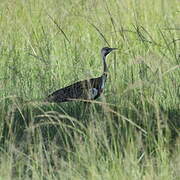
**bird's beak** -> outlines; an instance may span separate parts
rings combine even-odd
[[[117,48],[111,48],[111,51],[119,49]]]

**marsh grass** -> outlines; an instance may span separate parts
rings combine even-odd
[[[180,74],[179,67],[180,58],[179,53],[179,12],[178,1],[174,0],[166,2],[158,0],[146,1],[120,1],[112,0],[107,2],[101,1],[50,1],[2,1],[0,5],[1,12],[0,21],[0,143],[0,179],[138,179],[145,179],[180,179],[180,151],[179,140],[180,121],[179,100],[180,96],[179,81]],[[118,51],[109,55],[107,62],[109,66],[109,75],[104,94],[98,100],[89,103],[79,102],[74,102],[58,104],[48,103],[43,100],[51,92],[79,80],[101,75],[102,70],[99,50],[104,46],[119,47]]]

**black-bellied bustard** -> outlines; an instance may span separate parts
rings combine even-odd
[[[57,103],[70,101],[75,100],[94,100],[100,96],[103,91],[107,77],[107,73],[108,71],[106,61],[106,57],[109,53],[118,48],[113,48],[105,47],[101,49],[101,53],[103,65],[103,72],[101,76],[96,78],[92,78],[88,80],[79,81],[73,84],[66,87],[60,89],[54,92],[47,97],[47,100],[50,102],[57,102]]]

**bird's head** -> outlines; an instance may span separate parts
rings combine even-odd
[[[117,49],[118,48],[113,48],[105,47],[101,49],[101,53],[103,57],[105,57],[112,51]]]

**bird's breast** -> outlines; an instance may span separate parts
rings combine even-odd
[[[106,78],[107,80],[107,75],[103,75],[102,77],[100,90],[101,88],[103,90],[105,86]]]
[[[94,88],[91,88],[89,92],[89,97],[90,95],[89,99],[94,99],[98,94],[98,89]]]

